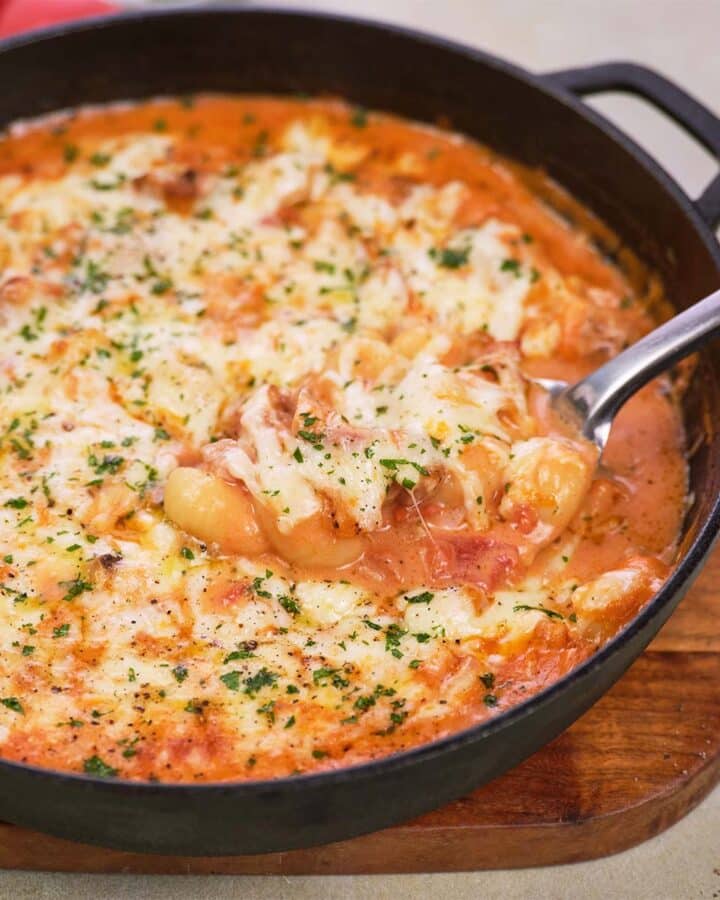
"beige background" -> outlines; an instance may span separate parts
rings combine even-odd
[[[0,898],[166,898],[172,900],[211,898],[348,898],[353,900],[422,897],[482,898],[486,900],[542,897],[551,900],[606,898],[666,900],[720,897],[720,792],[719,788],[695,812],[665,834],[632,851],[598,862],[534,870],[446,875],[350,877],[190,877],[76,876],[11,872],[0,874]],[[280,1],[277,5],[345,11],[428,29],[476,45],[537,71],[612,59],[628,59],[649,64],[679,82],[720,114],[720,0],[333,0],[300,4]],[[645,145],[694,197],[718,168],[708,155],[638,100],[608,96],[593,102]]]

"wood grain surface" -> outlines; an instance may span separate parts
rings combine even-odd
[[[452,871],[533,866],[592,859],[626,849],[663,831],[691,810],[720,779],[720,549],[715,552],[694,587],[649,649],[606,696],[561,736],[512,771],[465,798],[408,823],[353,840],[311,849],[259,856],[211,858],[184,858],[122,853],[64,841],[7,824],[0,824],[0,868],[88,872],[328,874]]]

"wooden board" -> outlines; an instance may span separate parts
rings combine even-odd
[[[720,779],[720,548],[664,630],[624,678],[591,710],[560,737],[511,772],[461,800],[408,823],[367,836],[314,849],[259,856],[212,858],[180,858],[121,853],[59,840],[7,824],[0,824],[0,868],[89,872],[326,874],[449,871],[519,867],[585,860],[624,850],[663,831],[691,810]]]

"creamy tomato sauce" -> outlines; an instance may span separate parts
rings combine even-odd
[[[686,466],[679,404],[668,379],[657,379],[630,401],[617,418],[600,466],[594,448],[553,419],[534,377],[580,378],[650,330],[663,293],[636,260],[621,270],[597,249],[613,238],[577,207],[574,224],[552,207],[538,179],[460,135],[325,100],[200,96],[84,110],[13,126],[0,144],[0,754],[6,758],[99,776],[184,781],[267,778],[345,766],[409,748],[483,721],[552,683],[596,651],[648,603],[672,568],[686,499]]]

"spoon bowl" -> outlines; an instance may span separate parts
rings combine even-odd
[[[572,385],[563,381],[548,379],[532,379],[549,392],[551,408],[564,420],[603,451],[607,442],[614,417],[626,401],[652,379],[720,334],[720,289],[668,321],[619,354],[587,377]]]

